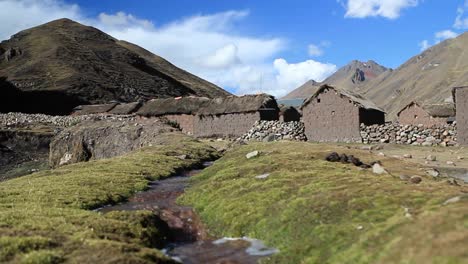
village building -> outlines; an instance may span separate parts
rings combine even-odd
[[[402,109],[397,113],[398,121],[400,124],[407,125],[422,125],[426,127],[430,127],[440,125],[444,125],[454,121],[455,113],[455,109],[453,104],[423,104],[413,101]]]
[[[468,145],[468,85],[463,87],[457,87],[453,89],[453,96],[455,104],[456,114],[457,138],[458,144],[466,146]]]
[[[135,113],[143,104],[140,102],[133,102],[131,103],[114,103],[104,104],[86,105],[82,105],[78,106],[73,109],[72,115],[79,115],[102,114],[123,115],[127,115]]]
[[[259,95],[231,96],[220,98],[211,99],[199,97],[186,97],[174,99],[156,99],[149,101],[143,105],[137,113],[139,115],[149,117],[163,117],[179,126],[183,132],[199,137],[239,137],[248,131],[258,120],[278,120],[279,109],[274,97],[264,94]]]
[[[279,108],[280,109],[279,114],[279,121],[284,122],[300,121],[301,117],[301,116],[300,112],[296,108],[292,106],[280,105]]]
[[[302,118],[305,128],[305,134],[309,141],[324,142],[361,142],[360,124],[370,125],[377,124],[385,124],[385,112],[370,101],[364,98],[360,95],[338,89],[328,85],[323,85],[308,99],[304,103],[301,108],[302,112]]]

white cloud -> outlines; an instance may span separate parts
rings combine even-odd
[[[200,58],[199,62],[201,66],[212,68],[228,68],[235,65],[240,63],[240,59],[238,57],[238,49],[236,45],[232,44],[229,44],[217,50],[213,53],[203,58]]]
[[[448,39],[452,38],[456,38],[458,35],[457,33],[450,30],[444,30],[435,33],[436,42],[439,42]]]
[[[466,10],[467,12],[468,8],[468,0],[466,0],[464,6],[457,9],[457,14],[453,27],[457,29],[468,29],[468,17],[465,17],[464,15]]]
[[[308,47],[308,54],[313,57],[316,57],[321,56],[325,53],[324,52],[319,46],[312,44],[311,43]]]
[[[50,0],[0,0],[0,39],[7,39],[12,35],[21,30],[35,26],[57,19],[65,17],[75,20],[81,20],[81,11],[78,5],[66,4],[62,1]]]
[[[274,66],[278,73],[276,80],[280,87],[281,87],[285,90],[290,90],[296,88],[301,85],[307,81],[312,79],[319,82],[324,80],[327,77],[332,74],[337,70],[337,66],[332,64],[318,62],[313,60],[309,60],[301,62],[295,64],[289,63],[284,59],[281,58],[274,61]]]
[[[431,43],[427,40],[424,40],[419,43],[418,42],[418,46],[422,49],[420,50],[423,51],[427,49],[433,45],[439,44],[440,42],[445,40],[447,39],[456,38],[459,34],[451,30],[441,30],[443,31],[439,31],[434,34],[434,40],[433,44],[429,44]]]
[[[145,28],[153,28],[154,26],[152,22],[148,20],[142,20],[135,17],[133,15],[127,14],[123,12],[119,12],[114,15],[109,15],[105,13],[103,13],[99,14],[98,19],[100,23],[105,26],[114,27],[120,27],[137,26],[141,26]]]
[[[126,40],[141,46],[167,59],[176,65],[222,87],[234,89],[239,94],[261,91],[280,96],[285,94],[310,78],[319,79],[332,72],[332,68],[337,66],[313,61],[308,61],[296,64],[278,63],[274,60],[287,48],[287,42],[284,38],[253,36],[237,33],[236,28],[236,23],[242,23],[243,19],[249,15],[249,11],[241,10],[234,10],[212,14],[200,14],[173,21],[162,25],[158,25],[149,20],[139,18],[131,14],[120,12],[112,14],[102,13],[95,17],[86,16],[78,5],[68,4],[60,0],[0,0],[0,37],[4,39],[21,30],[59,18],[66,17],[98,28],[118,39]],[[287,69],[293,68],[303,72],[297,73]]]
[[[423,51],[429,48],[432,45],[430,45],[428,40],[424,40],[422,41],[418,44],[420,48],[421,51]]]
[[[379,16],[384,17],[390,19],[395,19],[399,17],[402,10],[406,8],[418,6],[418,0],[348,0],[346,4],[344,4],[346,11],[345,17],[358,18],[374,17]]]

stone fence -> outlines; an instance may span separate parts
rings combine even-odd
[[[435,126],[428,128],[424,127],[421,125],[403,125],[396,123],[387,123],[383,125],[375,125],[369,126],[361,125],[361,135],[363,143],[367,144],[382,143],[404,144],[426,146],[452,146],[456,145],[456,124],[451,124]]]
[[[430,128],[423,127],[422,125],[403,125],[396,123],[387,123],[382,125],[375,125],[369,126],[361,125],[360,129],[361,131],[362,143],[367,144],[376,144],[385,143],[430,146],[452,146],[456,145],[456,124],[435,126]],[[305,141],[306,137],[304,134],[304,126],[302,122],[259,121],[255,123],[251,130],[238,139],[248,141],[263,141],[292,140]]]
[[[304,132],[304,123],[297,121],[288,122],[274,121],[257,121],[254,125],[248,132],[238,139],[244,141],[265,141],[288,140],[305,141],[306,139]]]

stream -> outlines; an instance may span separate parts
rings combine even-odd
[[[178,205],[176,201],[189,185],[190,177],[195,175],[202,170],[190,170],[168,178],[151,182],[148,190],[136,194],[125,203],[104,207],[96,211],[104,213],[115,211],[149,210],[155,213],[169,226],[170,232],[168,239],[169,242],[162,251],[175,260],[182,263],[193,264],[197,263],[234,264],[236,263],[243,264],[257,263],[259,259],[279,252],[278,250],[266,247],[262,241],[246,237],[242,238],[214,238],[210,236],[198,216],[191,207]],[[213,164],[212,162],[204,162],[203,169]]]

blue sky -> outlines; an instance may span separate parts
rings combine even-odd
[[[266,92],[281,96],[310,79],[322,80],[353,59],[365,61],[371,59],[385,66],[395,68],[424,49],[445,39],[454,37],[468,29],[468,0],[343,0],[315,1],[307,0],[271,1],[251,1],[175,0],[169,1],[141,0],[137,1],[113,0],[0,0],[0,36],[4,39],[19,30],[61,17],[67,17],[98,28],[118,38],[134,42],[167,59],[175,64],[238,94],[258,92]]]

